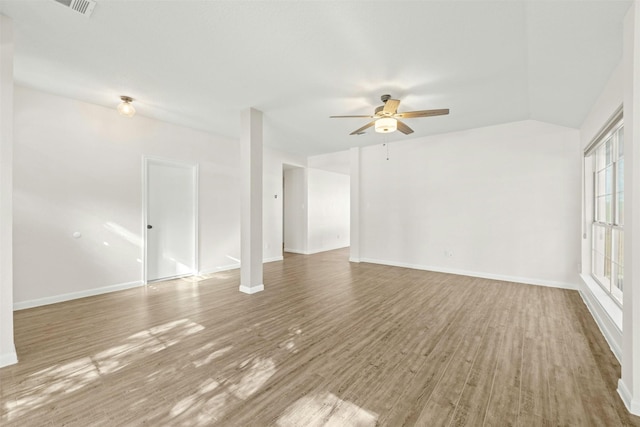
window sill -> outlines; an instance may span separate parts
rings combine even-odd
[[[589,274],[579,274],[588,289],[600,306],[606,313],[610,319],[618,329],[622,333],[622,318],[623,316],[621,307],[613,301],[613,300]]]

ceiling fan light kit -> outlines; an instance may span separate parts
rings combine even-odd
[[[406,135],[415,132],[408,125],[397,119],[404,118],[414,118],[436,116],[449,114],[449,109],[424,110],[400,113],[397,111],[400,101],[395,99],[391,99],[391,95],[385,94],[380,97],[384,104],[376,108],[373,115],[330,116],[330,118],[371,118],[375,119],[358,129],[350,133],[350,135],[361,135],[365,133],[365,130],[373,126],[376,132],[381,133],[390,133],[398,130]]]
[[[378,133],[389,133],[393,132],[397,130],[397,119],[393,118],[381,118],[375,121],[375,131]]]

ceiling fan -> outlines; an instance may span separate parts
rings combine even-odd
[[[397,111],[400,101],[395,99],[391,99],[391,95],[385,94],[380,97],[384,104],[376,108],[373,115],[357,115],[335,116],[330,116],[330,118],[371,118],[375,119],[358,129],[350,133],[350,135],[359,135],[364,134],[366,129],[375,125],[375,131],[379,133],[390,133],[397,130],[406,135],[415,131],[398,119],[403,119],[444,115],[449,114],[449,109],[440,109],[405,112],[400,113]]]

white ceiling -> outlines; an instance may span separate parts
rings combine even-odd
[[[390,134],[389,141],[533,118],[569,127],[579,127],[622,55],[622,21],[631,1],[239,1],[134,1],[99,0],[90,19],[51,0],[0,0],[0,12],[14,19],[15,37],[15,77],[18,84],[114,108],[122,94],[134,97],[138,114],[238,138],[240,110],[251,107],[264,111],[264,143],[268,146],[299,154],[316,154],[381,143],[383,137],[371,130],[364,136],[347,135],[366,123],[367,119],[329,119],[328,115],[371,114],[385,92],[402,101],[399,111],[450,108],[450,116],[406,120],[415,131],[414,135]]]

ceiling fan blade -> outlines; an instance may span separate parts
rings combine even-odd
[[[382,109],[384,115],[391,115],[396,114],[400,101],[398,100],[393,99],[389,99],[385,102],[384,106],[383,111]]]
[[[433,110],[426,110],[407,112],[399,113],[395,114],[395,118],[408,118],[427,117],[434,116],[445,115],[449,114],[449,109],[437,109]]]
[[[362,133],[368,128],[374,125],[375,123],[375,121],[373,121],[369,123],[356,130],[351,133],[350,134],[350,135],[354,135]]]
[[[330,116],[330,118],[373,118],[373,116],[369,115],[346,115],[342,116]]]
[[[414,132],[413,129],[412,129],[404,123],[399,120],[397,120],[397,130],[401,132],[406,135]]]

